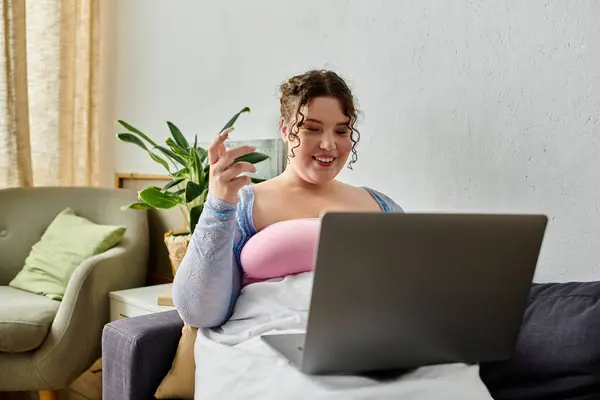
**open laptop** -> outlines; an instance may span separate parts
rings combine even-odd
[[[509,358],[514,351],[547,224],[547,216],[541,215],[369,213],[327,213],[322,220],[306,334],[273,334],[261,336],[264,341],[307,374],[352,374],[395,369],[414,368],[427,365],[460,362],[469,364]]]

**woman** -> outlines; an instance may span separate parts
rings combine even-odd
[[[209,195],[187,252],[174,281],[173,297],[182,319],[190,325],[197,327],[216,327],[224,323],[230,315],[242,287],[249,283],[312,270],[317,240],[319,217],[324,211],[401,211],[400,207],[386,196],[370,188],[359,188],[339,182],[335,178],[346,164],[350,167],[357,159],[356,146],[360,135],[355,127],[357,112],[353,96],[343,79],[333,72],[320,70],[293,77],[281,86],[280,109],[281,113],[280,132],[289,149],[289,165],[282,174],[270,180],[251,186],[248,176],[238,176],[244,172],[256,172],[255,168],[251,163],[242,162],[232,165],[234,159],[255,150],[247,145],[226,151],[224,143],[231,131],[227,130],[216,136],[209,148],[210,176]],[[262,244],[267,242],[272,244],[265,248]]]
[[[255,172],[255,166],[245,162],[233,163],[235,159],[254,150],[246,145],[226,151],[224,144],[232,130],[224,131],[216,137],[209,148],[210,174],[209,195],[185,257],[176,274],[173,290],[174,302],[183,320],[188,324],[199,328],[195,346],[195,398],[268,399],[432,399],[492,399],[478,376],[478,368],[459,364],[422,368],[393,380],[382,382],[359,376],[311,377],[301,374],[260,340],[260,336],[272,332],[296,332],[305,329],[310,295],[311,276],[318,238],[320,217],[325,211],[402,212],[401,208],[388,197],[370,188],[355,187],[337,181],[336,176],[347,163],[350,167],[357,159],[355,148],[360,136],[354,125],[357,114],[353,96],[343,80],[331,71],[311,71],[290,79],[281,86],[281,109],[280,132],[289,149],[289,165],[282,175],[251,187],[249,178],[240,173]]]

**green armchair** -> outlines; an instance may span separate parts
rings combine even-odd
[[[109,292],[124,289],[143,286],[146,276],[149,248],[147,212],[139,210],[122,211],[121,206],[137,200],[136,192],[122,189],[41,187],[37,188],[0,189],[0,391],[42,391],[47,398],[53,398],[52,391],[65,388],[91,365],[101,354],[101,336],[104,325],[109,322]],[[86,260],[77,267],[68,284],[62,302],[7,286],[22,268],[31,248],[41,237],[44,231],[58,213],[69,206],[79,215],[99,224],[121,225],[127,228],[124,238],[116,247]]]

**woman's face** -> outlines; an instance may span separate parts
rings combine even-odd
[[[281,120],[281,134],[288,144],[290,163],[288,167],[306,182],[313,184],[321,184],[326,183],[334,179],[345,165],[352,148],[351,131],[348,125],[349,117],[345,116],[340,103],[338,99],[330,97],[319,97],[312,100],[300,110],[304,116],[304,120],[300,126],[298,134],[299,144],[294,135],[290,135],[290,128],[297,122]],[[295,126],[291,132],[296,132]]]

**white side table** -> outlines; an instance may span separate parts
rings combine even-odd
[[[157,303],[159,295],[163,295],[171,292],[172,284],[162,284],[125,290],[110,292],[110,320],[113,321],[121,319],[165,311],[174,310],[176,307],[164,306],[159,306]]]

